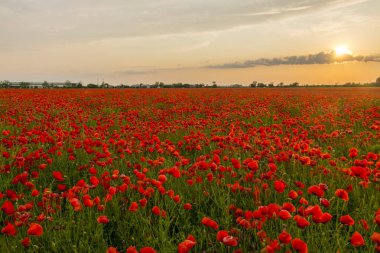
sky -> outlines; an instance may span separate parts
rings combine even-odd
[[[165,82],[201,83],[210,84],[214,81],[221,85],[238,83],[246,85],[254,81],[280,83],[327,84],[353,82],[374,82],[380,75],[380,0],[188,0],[40,0],[0,0],[0,80],[19,81],[67,81],[89,83],[100,83],[104,81],[114,85],[123,84]]]

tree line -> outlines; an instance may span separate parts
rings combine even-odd
[[[128,84],[110,85],[109,83],[103,82],[100,84],[88,83],[87,85],[83,85],[82,82],[75,83],[68,81],[61,83],[50,83],[46,81],[41,83],[31,82],[12,82],[5,80],[0,82],[0,88],[103,88],[119,88],[123,89],[130,88],[248,88],[286,88],[309,87],[380,87],[380,76],[372,83],[366,83],[362,84],[360,83],[350,82],[342,84],[301,84],[297,82],[286,84],[282,82],[275,84],[273,82],[269,83],[266,83],[254,81],[247,86],[240,84],[218,85],[214,80],[211,85],[202,83],[197,84],[193,84],[178,82],[179,83],[166,84],[163,82],[156,82],[152,84],[146,84],[142,83],[129,85]]]

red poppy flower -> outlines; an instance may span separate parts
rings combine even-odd
[[[298,252],[301,253],[308,253],[308,247],[306,243],[300,239],[298,238],[296,238],[292,240],[292,248]]]
[[[311,194],[315,195],[319,197],[323,197],[325,192],[324,191],[319,185],[314,185],[308,188],[308,193]]]
[[[86,207],[92,207],[94,203],[93,200],[91,200],[89,196],[87,195],[89,197],[84,198],[86,197],[83,198],[83,202]]]
[[[60,191],[64,191],[66,189],[66,185],[62,184],[58,184],[57,187],[58,190]]]
[[[283,202],[282,208],[285,210],[289,211],[291,213],[296,211],[296,208],[295,207],[292,203],[286,202],[284,204]]]
[[[42,170],[46,169],[47,165],[48,164],[40,164],[39,167],[40,170]]]
[[[296,191],[292,190],[291,190],[288,195],[288,197],[292,199],[293,200],[297,198],[298,197],[298,193]]]
[[[96,187],[99,183],[99,181],[97,177],[95,176],[91,176],[90,181],[91,184]]]
[[[30,245],[30,238],[29,237],[25,237],[21,242],[21,244],[25,247],[29,247]]]
[[[219,225],[213,220],[207,217],[203,217],[205,218],[202,218],[201,222],[202,224],[211,228],[215,230],[217,230],[219,227]]]
[[[329,207],[330,205],[330,201],[324,198],[321,198],[320,201],[321,205],[323,205],[325,207]]]
[[[107,251],[105,252],[108,253],[118,253],[120,252],[116,249],[118,248],[112,247],[108,247]]]
[[[156,250],[154,248],[150,247],[144,247],[140,249],[140,253],[156,253]]]
[[[286,185],[284,181],[280,180],[276,180],[274,183],[274,187],[277,192],[282,193],[283,193],[287,185]]]
[[[345,215],[340,217],[340,222],[345,225],[351,226],[354,225],[355,222],[354,222],[353,218],[349,215]]]
[[[9,236],[15,236],[16,234],[17,233],[15,228],[12,223],[8,223],[5,227],[2,228],[1,233],[5,234]]]
[[[160,213],[160,210],[158,206],[154,206],[152,209],[153,214],[157,215],[157,217]]]
[[[141,207],[145,207],[147,204],[148,200],[145,198],[141,199],[139,201]]]
[[[31,196],[35,197],[39,195],[39,191],[37,189],[33,189],[31,193]]]
[[[303,197],[299,200],[299,203],[302,205],[308,205],[309,201],[308,203],[308,200]]]
[[[346,190],[342,189],[338,189],[335,191],[335,195],[345,201],[348,201],[349,199],[348,192]]]
[[[40,224],[36,223],[31,223],[28,230],[27,229],[27,233],[28,235],[37,236],[41,236],[43,233],[43,228]]]
[[[350,169],[353,175],[357,177],[359,177],[363,179],[368,179],[368,175],[370,174],[370,171],[366,168],[358,166],[352,166]]]
[[[117,188],[112,186],[108,189],[108,193],[113,196],[114,195],[117,193]]]
[[[74,209],[74,211],[78,211],[81,210],[82,206],[81,208],[81,204],[80,202],[77,198],[73,198],[69,200],[70,203]]]
[[[364,239],[360,233],[356,231],[352,236],[350,240],[351,245],[355,247],[364,246],[365,244],[365,243]]]
[[[223,239],[223,243],[228,246],[232,246],[234,247],[238,245],[238,241],[236,237],[228,235],[229,236],[224,237]]]
[[[380,213],[376,215],[375,218],[375,222],[380,228]]]
[[[251,161],[253,162],[249,162],[247,166],[248,166],[248,168],[254,172],[256,172],[258,170],[259,166],[258,162],[256,161]]]
[[[230,234],[227,233],[229,232],[225,230],[221,230],[217,232],[216,239],[221,242],[224,240],[222,239]]]
[[[174,202],[179,203],[180,201],[180,197],[181,196],[177,195],[172,198]]]
[[[164,175],[159,175],[158,178],[159,181],[163,183],[165,183],[167,181],[167,177]]]
[[[331,214],[326,212],[327,213],[323,213],[319,218],[320,222],[324,224],[328,222],[332,219],[332,215]]]
[[[292,216],[289,211],[285,210],[281,210],[279,213],[279,215],[280,219],[285,220],[291,219],[292,217]]]
[[[13,203],[7,200],[7,201],[4,202],[1,208],[1,209],[5,214],[10,215],[14,214],[15,211]]]
[[[109,220],[107,216],[100,216],[97,218],[97,222],[102,224],[106,224],[110,221]]]
[[[304,218],[298,215],[297,215],[293,218],[296,220],[297,224],[297,226],[301,228],[302,229],[310,225],[310,222],[308,221]]]
[[[369,226],[367,221],[364,219],[363,219],[359,221],[359,225],[360,223],[362,225],[364,229],[368,231],[369,230]]]
[[[187,236],[186,240],[190,240],[194,242],[196,242],[196,240],[194,236],[190,234],[189,236],[188,234],[188,238]]]
[[[285,231],[284,231],[278,236],[278,240],[279,239],[281,243],[285,244],[289,244],[291,242],[292,238],[290,234]]]
[[[133,246],[131,246],[127,248],[126,253],[138,253],[137,249]]]
[[[188,253],[196,244],[196,242],[191,240],[186,239],[186,240],[182,242],[178,245],[178,249],[177,252],[180,253]]]
[[[10,154],[8,152],[4,151],[3,150],[3,154],[2,152],[4,158],[9,158],[10,156]]]
[[[65,179],[63,177],[62,173],[59,171],[53,171],[52,174],[54,178],[58,181],[64,181]]]
[[[138,210],[138,206],[137,202],[132,202],[128,210],[131,212],[136,212]]]
[[[192,205],[190,203],[186,203],[185,205],[184,203],[184,209],[187,210],[192,210]]]
[[[380,245],[380,233],[374,232],[371,237],[371,240],[377,244]]]

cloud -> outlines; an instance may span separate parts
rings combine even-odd
[[[176,67],[161,68],[155,67],[137,67],[135,68],[133,67],[129,69],[121,71],[116,72],[115,74],[128,75],[138,75],[153,74],[157,73],[168,72],[184,70],[199,69],[198,67],[183,67],[179,65]]]
[[[296,56],[298,55],[284,57],[272,58],[263,58],[252,60],[248,60],[244,62],[240,62],[228,63],[220,65],[214,65],[206,66],[206,68],[226,69],[241,68],[249,68],[257,66],[265,66],[288,65],[302,65],[325,64],[341,63],[348,62],[352,62],[356,61],[359,62],[380,62],[380,54],[372,55],[351,55],[349,54],[337,56],[333,50],[329,52],[322,52],[315,54],[304,55]]]
[[[245,14],[245,16],[261,16],[272,15],[279,14],[282,12],[275,10],[271,10],[273,11],[269,11],[257,12]]]
[[[284,11],[297,11],[304,10],[308,9],[312,7],[313,6],[310,5],[306,6],[302,6],[290,8],[284,9]]]
[[[271,19],[293,16],[298,14],[307,13],[325,8],[333,8],[361,3],[368,0],[347,0],[341,1],[321,0],[274,0],[270,1],[264,0],[242,0],[238,1],[222,0],[158,0],[154,1],[146,0],[112,0],[108,1],[92,0],[41,1],[35,0],[0,0],[1,12],[8,12],[3,17],[0,27],[3,37],[9,39],[0,41],[0,47],[25,46],[24,38],[28,38],[27,45],[38,44],[44,44],[49,42],[58,43],[74,41],[89,41],[120,37],[128,38],[175,34],[223,31],[242,26],[259,24]]]
[[[332,4],[336,4],[340,6],[342,5],[345,6],[355,5],[359,4],[370,1],[368,0],[353,0],[349,1],[345,0],[336,0],[329,3]]]

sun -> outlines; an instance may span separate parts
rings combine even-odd
[[[352,52],[347,48],[348,47],[344,45],[340,45],[336,47],[334,51],[335,51],[336,56],[351,55],[352,55]]]

